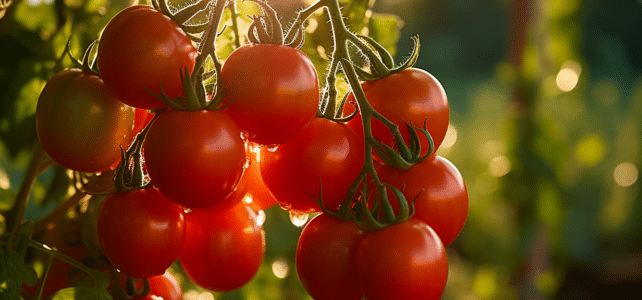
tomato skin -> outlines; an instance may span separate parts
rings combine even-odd
[[[400,170],[390,166],[382,166],[377,169],[380,179],[384,182],[388,183],[403,191],[403,192],[409,202],[419,195],[414,203],[415,213],[413,217],[426,223],[437,233],[445,246],[449,245],[454,241],[461,231],[467,218],[469,205],[467,188],[460,172],[450,161],[440,156],[432,156],[407,170]],[[398,205],[391,192],[387,195],[395,209]]]
[[[230,117],[219,111],[178,111],[170,110],[161,114],[150,127],[143,145],[147,169],[152,182],[169,200],[188,208],[202,208],[211,206],[225,199],[236,187],[242,175],[245,162],[245,150],[240,130]]]
[[[319,96],[318,77],[316,70],[310,59],[300,50],[287,46],[272,44],[258,44],[256,45],[244,45],[234,51],[228,58],[222,68],[221,74],[226,93],[227,101],[231,101],[226,111],[237,123],[241,129],[250,133],[250,140],[263,145],[281,144],[293,139],[309,121],[315,117],[318,107]]]
[[[259,147],[255,144],[250,143],[248,151],[246,151],[247,156],[250,160],[250,165],[245,171],[243,177],[246,178],[247,186],[246,199],[244,199],[247,205],[251,207],[256,212],[267,209],[277,204],[277,202],[274,196],[265,184],[261,174],[260,163],[260,153],[268,150],[264,147]]]
[[[265,234],[262,227],[256,223],[256,214],[248,207],[240,204],[230,209],[218,212],[196,209],[187,215],[187,224],[188,230],[184,246],[179,259],[184,271],[193,282],[202,287],[217,292],[226,292],[234,290],[242,286],[252,279],[258,270],[262,262],[265,250]]]
[[[410,68],[373,81],[367,81],[361,84],[366,97],[373,108],[389,120],[398,125],[405,142],[409,145],[409,134],[403,121],[413,124],[418,127],[422,127],[426,118],[426,127],[434,142],[436,152],[445,137],[449,122],[449,106],[446,94],[442,86],[436,78],[424,70],[414,68]],[[377,120],[372,119],[372,132],[374,137],[385,144],[391,146],[396,144],[394,138],[387,127]],[[421,156],[427,154],[429,149],[429,142],[422,132],[418,132],[421,144]],[[363,135],[363,129],[360,116],[357,116],[348,123],[357,132]],[[350,93],[348,101],[356,101]]]
[[[98,235],[103,251],[115,268],[134,278],[148,278],[160,275],[177,259],[185,241],[186,227],[185,216],[182,208],[168,200],[156,189],[152,186],[123,193],[112,194],[105,199],[101,206],[97,221]]]
[[[355,255],[356,247],[363,233],[353,222],[344,222],[325,214],[320,214],[311,220],[303,230],[298,242],[296,254],[296,266],[299,277],[307,292],[316,300],[362,300],[362,292],[356,280],[357,274],[355,263]]]
[[[411,300],[422,300],[439,299],[445,287],[448,275],[448,263],[445,249],[436,233],[427,225],[421,221],[414,219],[409,219],[408,221],[390,226],[380,230],[366,232],[361,239],[356,249],[356,265],[358,272],[358,276],[364,297],[369,300],[394,300],[398,299]]]
[[[170,273],[166,271],[163,275],[159,276],[152,277],[148,279],[150,286],[150,291],[148,295],[142,298],[138,298],[141,300],[155,300],[159,299],[168,300],[182,300],[182,290],[179,283],[174,276]]]
[[[98,172],[105,171],[121,160],[120,145],[124,145],[127,137],[132,128],[134,119],[134,110],[116,99],[103,83],[99,77],[85,72],[79,69],[66,69],[55,74],[47,83],[40,95],[36,110],[36,127],[39,139],[43,148],[54,161],[67,168],[83,172]]]
[[[146,88],[159,95],[160,91],[159,87],[161,82],[164,91],[168,97],[173,98],[183,94],[180,73],[181,67],[187,67],[190,73],[193,71],[197,50],[187,35],[168,17],[148,6],[140,5],[135,5],[124,9],[112,18],[103,31],[98,48],[97,61],[101,76],[107,86],[117,98],[127,104],[138,108],[155,109],[168,106],[149,93]]]
[[[336,210],[343,201],[351,184],[359,174],[364,162],[363,142],[357,134],[345,124],[336,122],[323,118],[314,118],[296,138],[288,143],[280,145],[275,151],[261,151],[261,174],[266,185],[283,208],[307,213],[320,211],[319,206],[308,193],[317,198],[319,194],[319,180],[321,179],[323,187],[323,197],[324,205],[330,210]]]

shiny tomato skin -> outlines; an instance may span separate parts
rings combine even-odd
[[[190,208],[202,208],[214,205],[230,195],[240,180],[245,162],[245,150],[240,131],[232,119],[221,111],[180,111],[170,110],[161,114],[150,127],[143,144],[146,166],[152,182],[168,199],[182,206]]]
[[[258,270],[262,262],[265,250],[265,234],[262,227],[257,224],[256,215],[249,207],[240,204],[230,209],[222,211],[211,211],[199,209],[195,209],[187,215],[187,235],[184,246],[179,258],[182,267],[186,274],[193,282],[202,287],[217,292],[228,292],[239,288],[252,279]]]
[[[357,274],[355,263],[355,256],[356,246],[364,232],[352,222],[345,222],[325,214],[320,214],[312,219],[303,230],[298,242],[296,254],[296,264],[298,275],[307,292],[316,300],[362,300],[362,292],[356,280]]]
[[[182,290],[179,283],[175,277],[170,273],[166,271],[163,275],[159,276],[155,276],[148,279],[150,286],[150,291],[148,295],[142,298],[138,298],[141,300],[156,300],[160,299],[167,300],[182,300]]]
[[[448,275],[448,263],[445,249],[436,233],[427,225],[421,221],[414,219],[390,226],[383,229],[366,232],[361,239],[356,249],[356,264],[358,276],[364,297],[369,300],[426,300],[439,299],[444,291]]]
[[[40,95],[36,110],[36,127],[39,139],[43,148],[54,161],[67,168],[83,172],[100,172],[108,170],[121,159],[120,146],[125,144],[134,122],[134,109],[117,100],[99,77],[85,72],[79,69],[66,69],[55,74],[47,83]]]
[[[250,140],[263,145],[281,144],[293,139],[309,121],[315,117],[318,107],[319,96],[318,77],[315,67],[309,58],[300,50],[287,46],[272,44],[259,44],[255,45],[244,45],[234,51],[225,62],[222,68],[221,74],[227,98],[230,104],[226,111],[237,123],[241,129],[250,133]]]
[[[403,121],[413,124],[418,127],[423,127],[424,122],[427,118],[426,127],[434,141],[435,150],[439,148],[445,136],[449,122],[449,106],[446,94],[440,82],[431,74],[421,69],[410,68],[373,81],[367,81],[361,84],[366,97],[373,108],[389,120],[398,125],[405,142],[409,145],[409,134]],[[376,139],[390,146],[396,145],[394,138],[387,127],[373,117],[372,122],[372,133]],[[348,123],[357,132],[363,135],[363,129],[360,116],[357,116]],[[429,142],[422,132],[418,132],[421,143],[421,156],[425,155],[429,149]],[[356,101],[351,93],[348,98],[349,102]]]
[[[103,251],[114,267],[134,278],[147,278],[162,275],[166,270],[177,258],[182,248],[186,233],[186,224],[183,208],[168,200],[155,187],[147,187],[123,193],[113,194],[106,198],[101,206],[97,221],[98,235]]]
[[[377,169],[380,179],[384,182],[392,185],[403,191],[408,202],[418,196],[414,203],[415,213],[413,217],[426,223],[437,233],[445,246],[450,245],[460,233],[467,219],[469,204],[469,200],[466,185],[459,170],[449,161],[445,158],[440,156],[432,156],[407,170],[400,170],[390,166],[382,166]],[[392,206],[397,207],[396,199],[392,195],[389,191]]]
[[[336,122],[323,118],[315,118],[290,142],[280,145],[275,151],[261,151],[261,174],[265,183],[281,206],[285,209],[308,213],[321,211],[319,206],[310,195],[319,198],[319,181],[322,180],[324,205],[330,210],[336,210],[343,201],[351,184],[357,177],[360,172],[364,162],[363,142],[359,136],[345,124]]]
[[[255,144],[250,143],[247,151],[246,152],[249,159],[250,163],[243,176],[246,180],[247,184],[247,190],[244,202],[255,211],[264,210],[269,208],[277,204],[277,202],[274,196],[265,184],[261,174],[260,165],[260,153],[264,151],[269,151],[264,147],[259,147]]]
[[[168,17],[148,6],[140,5],[135,5],[124,9],[112,18],[102,33],[98,47],[97,61],[101,76],[107,86],[117,98],[127,104],[139,108],[154,109],[168,106],[148,92],[146,88],[159,95],[161,82],[164,91],[168,97],[172,98],[183,95],[180,74],[181,67],[185,67],[192,73],[198,52],[188,36]]]

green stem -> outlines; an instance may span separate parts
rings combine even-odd
[[[81,270],[86,273],[91,277],[94,284],[93,288],[98,288],[98,282],[93,273],[94,271],[85,265],[66,255],[59,251],[55,248],[51,248],[42,243],[36,241],[29,238],[29,246],[35,249],[45,252],[50,256],[54,258],[64,262],[72,266]]]
[[[234,43],[236,48],[238,48],[241,46],[240,41],[240,37],[237,18],[238,18],[236,3],[235,1],[230,1],[229,6],[228,6],[230,10],[231,14],[232,28],[234,34],[234,38],[235,42]]]
[[[44,151],[40,143],[38,143],[31,158],[29,165],[19,189],[14,205],[8,213],[6,221],[8,225],[7,232],[11,232],[17,229],[20,225],[23,219],[25,209],[33,186],[38,176],[44,169],[40,168],[40,163],[44,155]]]

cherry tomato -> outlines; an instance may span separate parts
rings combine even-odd
[[[182,290],[179,283],[173,275],[166,271],[163,275],[159,276],[155,276],[148,279],[150,286],[150,291],[148,295],[139,300],[156,300],[160,299],[167,300],[182,300]]]
[[[414,203],[415,213],[413,217],[426,223],[437,233],[445,246],[450,245],[460,233],[466,221],[468,212],[468,195],[465,183],[459,171],[450,161],[440,156],[432,156],[407,170],[400,170],[390,166],[383,166],[377,169],[382,182],[388,183],[403,191],[403,192],[409,202],[419,195]],[[397,207],[396,199],[390,191],[389,198],[393,207]]]
[[[245,150],[240,131],[232,119],[221,111],[198,111],[192,112],[171,110],[161,114],[150,127],[143,144],[146,166],[152,182],[169,200],[188,208],[201,208],[211,206],[225,199],[233,190],[240,180],[245,162]]]
[[[98,235],[103,251],[115,268],[134,278],[148,278],[160,275],[177,259],[185,241],[186,226],[184,213],[182,208],[168,200],[156,189],[152,186],[123,193],[113,194],[106,198],[101,206],[97,221]]]
[[[410,140],[406,126],[403,121],[413,124],[418,127],[423,127],[424,122],[427,118],[426,127],[435,143],[435,151],[441,144],[447,131],[449,120],[449,106],[445,91],[437,79],[427,72],[419,69],[410,68],[373,81],[367,81],[361,84],[367,99],[375,110],[392,122],[398,125],[405,142],[409,145]],[[387,127],[377,120],[372,119],[372,133],[374,137],[385,144],[392,146],[396,144],[394,138]],[[349,121],[350,126],[363,136],[363,130],[360,115]],[[429,149],[428,139],[420,132],[418,132],[421,143],[421,156],[425,155]],[[347,101],[356,101],[351,93]]]
[[[338,219],[321,213],[311,220],[303,230],[298,242],[296,256],[296,266],[299,277],[307,292],[316,300],[362,300],[362,292],[356,280],[357,274],[355,263],[355,255],[356,247],[363,232],[352,222],[343,222]]]
[[[67,168],[83,172],[102,172],[117,164],[121,157],[120,146],[125,144],[134,121],[134,110],[116,99],[103,83],[99,77],[85,72],[79,69],[66,69],[55,74],[48,82],[40,95],[36,110],[36,127],[39,139],[43,148],[54,161]]]
[[[198,52],[188,36],[168,17],[148,6],[140,5],[134,5],[123,10],[113,17],[105,28],[100,38],[97,55],[97,61],[101,76],[107,86],[117,98],[129,105],[140,108],[151,109],[166,107],[164,103],[148,92],[147,88],[160,96],[160,86],[162,81],[162,87],[167,96],[173,98],[183,94],[180,73],[181,67],[186,67],[192,73]]]
[[[408,221],[390,226],[380,230],[366,232],[361,239],[356,249],[356,266],[361,287],[365,298],[369,300],[394,300],[398,299],[411,300],[424,300],[439,299],[444,291],[448,275],[448,263],[445,249],[436,233],[427,225],[421,221],[414,219],[409,219]]]
[[[262,262],[265,249],[265,235],[262,227],[256,223],[256,214],[242,203],[228,210],[217,212],[196,209],[187,215],[187,225],[188,229],[184,247],[179,259],[184,271],[193,282],[202,287],[217,292],[225,292],[235,290],[250,281],[258,270]]]
[[[295,139],[285,144],[280,145],[275,151],[261,151],[261,174],[266,185],[283,208],[307,213],[320,211],[319,207],[312,197],[319,198],[319,184],[321,179],[323,190],[323,197],[324,205],[330,210],[336,210],[343,201],[349,188],[360,172],[364,162],[363,142],[355,132],[345,124],[336,122],[323,118],[314,118]]]
[[[315,117],[318,107],[319,92],[318,87],[318,78],[315,67],[309,58],[300,50],[287,46],[272,44],[243,45],[230,55],[223,66],[221,75],[227,98],[231,105],[225,110],[238,124],[241,129],[250,133],[250,140],[263,145],[280,144],[293,139],[309,121]]]
[[[260,164],[260,153],[264,151],[269,151],[264,147],[259,147],[258,145],[250,143],[246,152],[247,156],[250,160],[250,165],[245,171],[243,176],[247,183],[247,191],[244,199],[245,203],[255,211],[264,210],[274,206],[277,202],[274,196],[266,186],[261,175]]]

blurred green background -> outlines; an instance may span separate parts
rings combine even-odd
[[[642,162],[642,1],[558,0],[451,0],[447,1],[377,0],[368,15],[386,21],[390,28],[378,34],[391,46],[398,39],[397,60],[410,54],[412,35],[419,35],[423,44],[417,66],[430,72],[442,82],[451,104],[451,126],[438,154],[450,159],[464,175],[470,198],[469,218],[459,238],[448,248],[450,268],[449,279],[443,299],[639,299],[642,289],[642,193],[639,172]],[[38,96],[72,32],[72,49],[78,58],[114,13],[131,3],[126,0],[13,0],[0,21],[0,212],[10,209],[36,140],[34,114]],[[244,289],[224,295],[211,293],[186,285],[185,299],[309,299],[299,282],[293,262],[297,239],[301,229],[291,223],[287,213],[275,207],[266,212],[267,254],[258,275]],[[53,187],[64,172],[53,168],[37,180],[26,217],[39,219],[57,204]],[[271,0],[286,25],[305,1]],[[369,27],[374,37],[376,27]],[[0,229],[5,226],[0,215]]]

